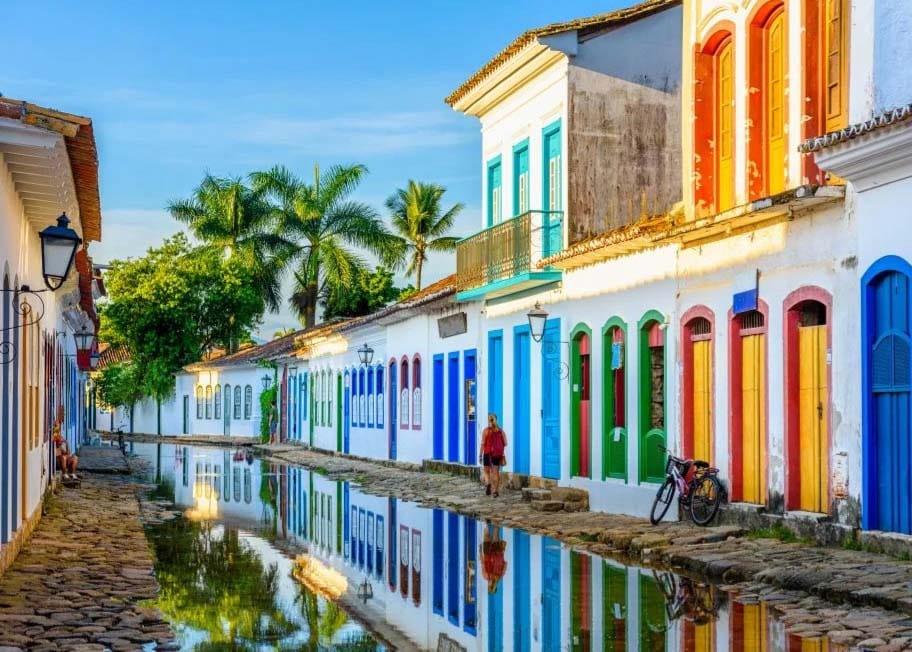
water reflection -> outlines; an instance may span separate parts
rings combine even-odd
[[[171,622],[181,627],[185,649],[230,642],[238,649],[382,649],[381,645],[443,650],[588,651],[650,650],[692,652],[734,650],[780,651],[837,649],[822,640],[789,637],[764,603],[744,604],[721,593],[717,587],[665,572],[631,566],[570,550],[554,540],[488,524],[441,510],[428,510],[404,501],[364,494],[356,486],[299,468],[267,465],[244,454],[218,449],[165,447],[161,453],[152,445],[135,450],[156,465],[163,486],[172,483],[176,503],[185,510],[185,517],[151,530],[162,591],[160,606]]]

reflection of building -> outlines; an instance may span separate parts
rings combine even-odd
[[[87,372],[91,369],[91,354],[98,350],[93,340],[99,324],[94,302],[104,288],[98,281],[88,249],[91,242],[101,240],[101,217],[98,178],[98,162],[92,120],[0,96],[0,398],[0,573],[13,559],[41,514],[40,505],[55,467],[50,434],[59,409],[63,410],[62,434],[74,452],[84,440],[86,425]],[[50,275],[53,256],[44,257],[39,233],[56,224],[62,213],[82,245],[66,250],[67,275],[58,288]],[[76,344],[74,333],[87,333],[91,342]]]

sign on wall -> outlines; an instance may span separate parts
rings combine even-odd
[[[467,331],[467,313],[462,312],[437,319],[439,337],[446,338],[466,333]]]

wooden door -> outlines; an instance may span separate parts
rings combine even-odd
[[[742,498],[744,502],[759,504],[764,502],[763,464],[766,434],[765,388],[765,334],[745,335],[741,338],[742,352]]]
[[[693,411],[693,458],[712,463],[712,416],[711,412],[712,396],[712,366],[711,343],[708,339],[693,342],[693,395],[692,399]]]
[[[785,67],[786,35],[784,12],[780,11],[769,23],[766,32],[767,39],[766,66],[767,77],[766,82],[768,169],[768,191],[770,195],[781,193],[785,190],[787,158],[786,149],[785,118],[787,111],[785,88]]]
[[[802,327],[798,329],[799,353],[799,422],[800,462],[800,510],[826,513],[828,500],[827,410],[828,398],[826,363],[827,334],[825,325]]]
[[[716,149],[717,211],[723,211],[734,206],[734,67],[733,46],[730,41],[721,47],[716,55]]]

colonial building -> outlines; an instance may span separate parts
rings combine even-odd
[[[102,237],[96,147],[90,119],[0,96],[0,264],[0,382],[3,388],[0,409],[0,572],[10,563],[39,518],[44,495],[55,474],[53,447],[49,437],[59,409],[63,411],[62,433],[74,451],[85,437],[86,372],[90,369],[97,323],[94,301],[98,290],[87,246]],[[61,255],[59,269],[55,270],[54,244]]]

